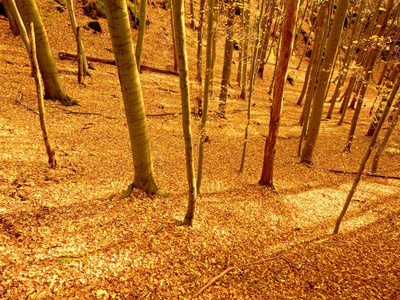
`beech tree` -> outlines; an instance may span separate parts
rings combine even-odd
[[[176,0],[173,7],[174,13],[175,34],[176,44],[176,49],[178,60],[178,64],[180,80],[181,99],[182,111],[182,123],[185,142],[185,148],[186,166],[189,194],[187,213],[184,219],[183,223],[191,227],[193,221],[197,191],[194,166],[194,162],[193,147],[191,125],[190,100],[190,95],[188,71],[188,63],[186,47],[186,36],[184,18],[184,0]]]
[[[314,96],[313,107],[310,120],[307,138],[302,153],[301,162],[304,163],[311,164],[314,150],[317,140],[323,111],[323,107],[325,100],[325,96],[329,77],[339,42],[340,35],[342,31],[345,17],[350,0],[338,0],[337,6],[330,33],[326,46],[324,60],[322,65],[318,83]]]
[[[133,159],[135,171],[135,178],[122,198],[129,196],[134,188],[141,188],[149,194],[161,194],[156,184],[154,177],[153,166],[144,105],[140,79],[135,57],[134,50],[126,4],[126,0],[105,0],[105,7],[108,25],[118,72],[127,121],[129,132]]]
[[[30,21],[34,24],[37,53],[37,57],[39,66],[43,80],[45,93],[43,98],[55,100],[59,100],[64,105],[74,105],[78,102],[67,95],[62,86],[58,72],[53,58],[45,29],[37,6],[35,0],[16,0],[18,8],[26,28]]]
[[[226,102],[229,84],[230,79],[232,62],[233,52],[233,34],[234,12],[235,9],[233,0],[230,0],[228,4],[229,5],[228,10],[227,27],[226,31],[225,52],[222,75],[220,96],[219,97],[219,113],[222,118],[226,117],[225,116]]]
[[[277,137],[279,131],[281,111],[283,102],[283,95],[287,72],[293,47],[294,35],[297,13],[299,4],[299,0],[293,0],[286,3],[286,12],[284,18],[281,34],[282,34],[281,47],[281,54],[280,52],[273,96],[273,101],[271,108],[269,127],[269,131],[265,146],[264,159],[262,173],[258,184],[270,186],[274,189],[273,178],[273,166],[276,149],[275,149]]]

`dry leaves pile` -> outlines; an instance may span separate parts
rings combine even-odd
[[[315,156],[315,166],[310,168],[300,165],[296,152],[300,128],[296,125],[301,109],[295,105],[302,83],[305,65],[298,71],[290,70],[296,85],[288,86],[276,159],[275,181],[277,193],[256,185],[261,171],[263,148],[268,127],[270,96],[266,93],[273,66],[270,62],[265,79],[257,81],[254,110],[245,173],[238,174],[245,122],[245,103],[238,99],[239,87],[234,83],[229,97],[227,120],[222,120],[214,114],[218,104],[216,98],[211,105],[202,194],[198,199],[194,225],[191,229],[176,224],[185,214],[187,195],[184,152],[180,115],[170,115],[148,118],[156,179],[161,189],[172,194],[169,198],[149,197],[137,190],[129,199],[119,200],[113,195],[122,192],[132,180],[134,175],[127,130],[115,66],[96,64],[91,78],[85,78],[85,85],[77,85],[75,62],[56,60],[65,88],[70,95],[79,100],[80,106],[65,108],[54,102],[45,102],[50,140],[55,146],[58,165],[56,171],[48,168],[37,115],[14,101],[23,93],[22,102],[36,108],[36,97],[28,60],[20,38],[12,36],[5,19],[0,19],[0,80],[1,84],[0,135],[0,299],[132,299],[136,298],[167,299],[185,298],[230,299],[400,299],[400,237],[399,180],[365,177],[359,187],[339,235],[330,235],[352,181],[352,175],[330,173],[329,169],[355,171],[369,139],[362,135],[369,124],[368,116],[363,114],[352,154],[342,154],[349,124],[337,128],[337,116],[323,124]],[[143,63],[154,68],[172,70],[172,46],[168,12],[154,2],[149,9],[150,25],[146,36]],[[151,114],[178,113],[180,102],[178,77],[145,71],[141,77],[147,112]],[[56,12],[54,3],[42,1],[41,9],[54,56],[60,51],[74,53],[75,47],[67,13]],[[99,20],[104,32],[100,34],[82,30],[87,55],[113,59],[105,20]],[[399,134],[395,132],[390,151],[382,158],[380,173],[400,177]],[[218,42],[215,95],[218,96],[224,43]],[[200,294],[196,293],[211,280],[230,267],[229,271]],[[190,67],[195,65],[195,45],[189,45]],[[193,118],[195,146],[198,146],[198,119]],[[194,80],[191,87],[193,99],[200,91]],[[89,20],[78,11],[78,21],[83,23]],[[188,30],[188,36],[195,40],[196,34]],[[196,69],[190,68],[192,80]]]

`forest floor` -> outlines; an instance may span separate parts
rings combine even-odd
[[[56,62],[67,93],[79,101],[79,106],[64,107],[57,102],[45,101],[49,136],[56,151],[57,169],[49,169],[37,115],[16,102],[22,95],[22,103],[36,108],[35,84],[30,76],[30,66],[21,39],[13,36],[5,19],[0,19],[0,85],[0,299],[133,299],[137,298],[164,299],[387,299],[400,299],[400,180],[363,176],[338,235],[331,234],[355,175],[333,173],[328,170],[355,172],[370,140],[364,136],[370,121],[368,113],[376,92],[371,89],[358,126],[351,153],[342,153],[348,134],[351,110],[343,126],[336,126],[339,115],[336,111],[332,119],[323,121],[312,167],[300,165],[297,148],[301,128],[297,124],[302,109],[295,104],[302,87],[306,63],[297,71],[292,64],[289,73],[295,80],[294,86],[287,85],[275,163],[275,179],[276,191],[257,185],[261,172],[265,139],[268,132],[270,97],[267,91],[273,71],[273,58],[269,61],[264,79],[257,79],[248,148],[244,172],[238,174],[246,119],[246,102],[239,99],[240,89],[235,81],[239,54],[235,52],[232,79],[226,120],[217,116],[218,98],[211,100],[201,195],[198,199],[193,227],[177,226],[185,213],[188,199],[183,136],[181,123],[179,77],[145,70],[141,76],[154,164],[155,177],[161,190],[172,194],[168,198],[150,197],[138,190],[122,201],[117,197],[133,180],[134,172],[124,109],[115,66],[97,63],[83,86],[76,83],[77,63],[56,58],[59,51],[75,53],[75,44],[67,12],[57,13],[54,3],[41,1],[41,11]],[[149,25],[145,40],[143,65],[172,71],[172,46],[169,13],[154,2],[149,7]],[[106,20],[99,19],[103,33],[82,30],[87,56],[113,59]],[[379,175],[400,177],[399,134],[397,130],[380,163]],[[195,80],[196,34],[189,30],[187,34],[193,104],[199,88]],[[218,96],[223,57],[224,29],[220,27],[214,95]],[[193,117],[194,146],[197,154],[199,135],[199,118]],[[232,269],[199,294],[199,290],[228,267]],[[86,23],[90,20],[78,12],[78,22]]]

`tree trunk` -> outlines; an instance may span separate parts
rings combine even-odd
[[[361,176],[365,168],[367,162],[374,146],[376,142],[377,138],[388,113],[391,105],[394,99],[399,88],[400,81],[400,77],[399,75],[393,88],[390,95],[386,106],[381,119],[378,124],[373,136],[361,162],[359,169],[355,178],[351,189],[347,197],[343,208],[335,224],[334,233],[338,233],[341,222],[349,206],[358,184],[361,178]]]
[[[379,145],[373,160],[371,171],[371,173],[376,173],[378,168],[378,165],[380,157],[384,150],[389,140],[391,135],[393,132],[395,128],[399,118],[399,113],[400,99],[399,97],[396,103],[393,108],[390,120],[390,124],[388,129],[383,139]]]
[[[81,40],[79,40],[78,36],[77,23],[75,15],[74,10],[73,0],[66,0],[66,2],[70,18],[72,30],[78,45],[78,48],[81,53],[82,57],[83,72],[84,74],[88,74],[88,64],[84,50],[83,44]]]
[[[201,130],[199,148],[198,172],[197,181],[197,191],[200,195],[200,191],[202,176],[202,170],[204,155],[204,142],[206,138],[206,124],[208,111],[209,97],[210,77],[212,58],[212,47],[213,25],[213,14],[214,0],[209,0],[208,28],[207,37],[206,65],[206,70],[204,88],[204,98],[202,112],[201,126]]]
[[[138,67],[139,73],[140,71],[141,61],[143,45],[144,43],[144,39],[146,28],[147,8],[147,0],[141,0],[140,13],[139,28],[136,47],[135,53],[136,61]]]
[[[255,71],[256,73],[257,65],[258,50],[260,47],[260,32],[261,24],[263,17],[263,13],[265,2],[265,0],[262,1],[260,12],[260,16],[257,25],[256,41],[255,41],[252,60],[251,70],[250,75],[249,94],[247,102],[248,103],[247,112],[247,120],[245,130],[244,140],[243,147],[241,162],[239,172],[243,172],[244,165],[245,161],[247,145],[248,138],[248,134],[251,118],[251,114],[252,98],[254,91]]]
[[[205,5],[205,0],[200,0],[200,7],[199,24],[197,29],[198,37],[197,58],[197,74],[196,78],[201,86],[202,80],[202,66],[203,62],[202,61],[202,53],[203,33],[203,24]]]
[[[174,20],[175,28],[176,50],[177,54],[180,79],[181,100],[182,110],[182,123],[185,142],[185,148],[186,166],[189,194],[187,213],[184,219],[183,223],[191,227],[193,221],[195,206],[197,192],[196,189],[196,183],[194,165],[193,147],[191,126],[190,99],[190,95],[188,71],[188,63],[186,47],[186,36],[184,18],[184,0],[175,0],[174,7]]]
[[[229,3],[227,25],[227,29],[225,45],[225,54],[223,68],[221,84],[221,90],[219,98],[219,113],[222,118],[225,118],[226,102],[229,84],[230,79],[232,62],[233,52],[233,33],[234,13],[235,9],[233,0],[231,0]]]
[[[244,10],[244,28],[245,36],[243,48],[242,59],[242,68],[241,73],[242,71],[241,82],[241,91],[240,98],[242,99],[246,99],[247,77],[247,73],[248,51],[249,40],[250,24],[250,0],[248,0],[244,2],[246,3],[246,4],[243,10]]]
[[[77,104],[77,101],[69,97],[63,89],[55,63],[53,58],[45,29],[36,4],[34,0],[17,0],[18,9],[25,24],[25,26],[30,22],[34,23],[36,44],[37,56],[39,67],[43,80],[45,92],[45,99],[59,100],[64,105],[73,105]]]
[[[28,54],[28,57],[30,57],[31,50],[30,48],[30,44],[28,36],[26,29],[19,12],[15,2],[15,0],[6,0],[6,2],[8,1],[10,9],[15,19],[16,23],[18,27],[19,33],[22,39]]]
[[[216,59],[217,49],[217,31],[219,16],[219,0],[214,0],[214,16],[213,27],[212,48],[212,60],[211,64],[210,83],[210,97],[214,96],[213,95],[214,83],[214,72]]]
[[[279,56],[279,60],[273,96],[273,102],[271,108],[271,113],[268,136],[266,141],[263,166],[261,177],[259,184],[269,186],[274,188],[273,179],[273,166],[276,149],[275,148],[277,138],[279,130],[281,110],[283,101],[283,95],[288,67],[293,46],[295,26],[299,0],[294,0],[292,1],[288,1],[286,5],[286,12],[282,28],[282,43],[281,52]]]
[[[45,119],[45,113],[43,95],[43,88],[41,82],[41,77],[37,59],[36,54],[34,27],[33,23],[30,23],[30,41],[31,49],[30,58],[33,72],[33,76],[35,80],[37,93],[38,104],[39,118],[45,146],[48,158],[48,162],[51,168],[55,169],[56,165],[55,152],[52,148],[48,136]]]
[[[19,27],[16,19],[18,18],[14,15],[14,12],[11,7],[12,4],[10,2],[13,0],[3,0],[2,3],[8,19],[9,21],[10,27],[14,35],[16,36],[20,34]]]
[[[304,163],[311,164],[314,149],[317,141],[325,99],[324,98],[333,61],[336,53],[346,14],[349,0],[338,0],[336,11],[333,21],[329,37],[327,41],[324,60],[322,65],[317,88],[314,95],[314,101],[313,108],[310,119],[310,122],[307,139],[303,148],[301,162]]]
[[[150,148],[143,98],[138,70],[135,57],[128,14],[125,0],[105,0],[105,7],[110,34],[120,82],[129,132],[131,144],[133,160],[135,169],[135,178],[124,197],[129,195],[133,188],[140,188],[150,194],[160,194],[154,178],[153,166]]]

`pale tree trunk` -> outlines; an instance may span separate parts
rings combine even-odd
[[[326,44],[324,60],[322,65],[318,83],[314,96],[313,109],[311,114],[307,138],[302,153],[301,162],[304,163],[311,164],[314,149],[317,141],[323,110],[325,100],[324,97],[325,95],[329,77],[337,49],[341,32],[342,32],[344,21],[346,14],[349,0],[338,0],[336,11],[333,21],[329,37]]]
[[[213,25],[213,14],[214,0],[209,0],[209,5],[207,40],[206,63],[206,68],[204,88],[204,98],[202,111],[201,128],[199,148],[198,170],[197,183],[197,191],[200,195],[200,190],[202,178],[202,171],[204,155],[204,144],[206,136],[206,125],[208,110],[209,98],[210,76],[211,72],[212,56],[212,47]]]
[[[273,96],[273,102],[271,108],[269,131],[265,146],[264,159],[262,173],[258,184],[270,186],[274,189],[273,178],[273,166],[276,149],[275,149],[277,137],[279,132],[280,120],[283,98],[284,89],[289,62],[293,47],[294,35],[299,0],[293,0],[286,3],[286,11],[281,33],[282,35],[282,44],[279,59]]]
[[[159,190],[155,181],[147,127],[144,104],[139,74],[134,53],[134,48],[132,40],[128,14],[125,0],[105,0],[105,7],[108,24],[121,87],[131,144],[132,153],[135,170],[135,178],[125,194],[120,197],[128,197],[134,188],[138,188],[142,189],[149,194],[159,194]]]
[[[210,97],[214,96],[213,95],[214,83],[214,72],[216,59],[217,49],[217,30],[219,18],[219,0],[214,0],[214,23],[213,27],[212,48],[212,60],[211,64],[210,83]]]
[[[197,74],[196,78],[201,86],[202,80],[202,66],[203,62],[202,57],[202,53],[203,33],[203,29],[205,4],[205,0],[200,0],[200,5],[199,24],[197,29],[198,37],[197,58]]]
[[[399,114],[400,98],[398,98],[398,99],[392,110],[391,118],[389,127],[383,139],[380,143],[378,147],[372,163],[371,171],[372,173],[376,173],[378,168],[379,159],[383,152],[397,124],[399,118]]]
[[[173,64],[174,71],[177,71],[178,69],[177,61],[175,37],[174,31],[175,32],[174,26],[173,7],[173,0],[169,0],[171,8],[170,12],[171,16],[171,24],[172,34],[173,48],[174,66]]]
[[[21,37],[28,54],[28,57],[30,57],[31,50],[30,48],[30,44],[28,36],[26,29],[19,12],[15,2],[15,0],[7,0],[9,4],[10,9],[13,15],[17,25],[18,26],[19,34]]]
[[[386,97],[384,96],[383,96],[379,105],[373,116],[372,121],[368,130],[366,136],[372,136],[375,130],[376,126],[380,119],[384,108],[386,103],[385,102]],[[386,91],[390,90],[396,77],[400,70],[400,63],[397,67],[392,70],[392,73],[386,82],[385,87],[383,90],[383,94],[387,93]]]
[[[184,0],[175,0],[174,7],[174,20],[175,28],[176,50],[178,59],[178,63],[180,80],[181,100],[182,110],[182,122],[185,145],[186,168],[189,192],[188,206],[186,215],[183,222],[186,225],[191,226],[193,221],[195,206],[197,192],[196,189],[196,183],[194,165],[193,144],[192,140],[190,104],[190,95],[188,71],[188,63],[186,47],[186,36],[184,18]]]
[[[257,26],[256,40],[254,46],[252,61],[250,76],[249,95],[247,101],[248,106],[247,109],[247,119],[244,138],[242,155],[240,167],[238,172],[243,172],[244,165],[245,161],[247,145],[249,128],[251,119],[251,114],[252,98],[254,91],[255,71],[256,73],[257,65],[258,51],[260,47],[260,29],[262,20],[264,17],[263,12],[264,10],[265,0],[262,0],[260,12],[260,16],[258,21]]]
[[[147,8],[147,0],[141,0],[140,14],[139,27],[138,35],[137,40],[135,53],[136,61],[138,67],[139,73],[140,71],[141,61],[143,45],[144,43],[144,39],[146,28]]]
[[[268,94],[271,94],[274,85],[277,72],[278,63],[279,59],[280,51],[281,46],[282,34],[280,34],[278,39],[277,46],[277,52],[275,60],[274,72],[272,77],[270,85],[268,90]],[[280,30],[282,33],[283,20],[282,23],[280,25]]]
[[[225,45],[225,55],[224,59],[222,76],[221,85],[221,90],[219,98],[219,115],[223,118],[225,118],[226,102],[229,84],[230,79],[232,62],[233,52],[233,33],[234,13],[235,9],[233,0],[229,2],[227,25],[227,29]]]
[[[9,21],[10,27],[14,35],[16,35],[16,36],[20,34],[19,27],[16,19],[18,18],[14,15],[14,12],[11,7],[12,4],[10,2],[13,0],[3,0],[2,3],[8,19]]]
[[[272,0],[271,4],[269,8],[268,15],[267,23],[267,27],[264,34],[263,35],[262,43],[262,48],[260,52],[260,59],[259,57],[260,62],[258,68],[257,73],[260,78],[263,78],[264,68],[268,60],[267,54],[271,32],[274,15],[276,8],[276,0]],[[275,29],[274,27],[274,31],[275,33]]]
[[[73,0],[66,0],[68,10],[70,18],[72,30],[76,40],[78,47],[79,51],[81,52],[82,58],[83,72],[84,74],[88,74],[88,64],[84,50],[83,44],[81,40],[78,37],[77,23],[74,11],[74,7]]]
[[[37,93],[38,105],[39,116],[41,128],[49,164],[51,168],[55,169],[56,165],[55,152],[52,148],[48,136],[45,119],[45,112],[43,96],[43,88],[41,82],[41,77],[37,59],[36,54],[35,40],[34,27],[33,23],[30,23],[30,37],[29,35],[31,48],[30,58],[32,66],[32,70],[33,76],[35,80]]]
[[[361,88],[359,92],[356,108],[352,118],[351,126],[347,142],[344,151],[350,151],[351,145],[353,141],[358,119],[362,107],[369,82],[372,77],[374,66],[376,62],[377,57],[379,57],[381,53],[381,49],[377,47],[369,52],[369,56],[367,60],[364,79],[363,79]],[[389,0],[388,3],[385,16],[381,20],[379,28],[379,31],[377,35],[379,37],[383,36],[384,31],[385,31],[390,14],[393,7],[394,0]]]
[[[25,25],[30,22],[34,23],[36,44],[37,56],[40,71],[43,79],[45,94],[44,98],[55,100],[59,100],[64,105],[73,105],[77,104],[77,101],[69,97],[63,89],[57,69],[53,58],[45,29],[36,4],[34,0],[17,0],[17,6]]]
[[[366,164],[373,149],[381,129],[390,109],[390,107],[394,99],[399,88],[400,80],[400,75],[397,79],[395,84],[392,90],[388,100],[384,111],[375,131],[373,136],[361,162],[357,173],[355,178],[351,189],[346,199],[345,203],[341,212],[335,224],[334,233],[338,233],[341,222],[349,206],[358,184],[361,178],[361,176],[365,168]]]
[[[310,60],[309,64],[313,65],[310,79],[308,85],[305,104],[303,108],[299,123],[303,126],[302,132],[299,140],[298,153],[299,157],[301,154],[301,150],[302,144],[307,132],[310,111],[312,104],[312,98],[320,71],[323,57],[323,52],[327,34],[328,34],[329,18],[325,17],[329,15],[331,6],[329,2],[325,2],[321,8],[320,15],[318,22],[316,36],[314,45],[321,45],[312,51],[315,56],[314,61]]]
[[[242,36],[240,33],[240,38],[238,43],[239,45],[239,53],[238,62],[239,60],[238,66],[237,77],[236,79],[239,86],[241,86],[242,80],[243,57],[243,51],[244,41]],[[241,22],[240,26],[241,28],[241,32],[243,32],[244,28],[245,19],[244,16],[244,12],[245,0],[241,0],[241,6],[239,6],[240,10],[240,18]]]
[[[361,24],[362,26],[361,18],[364,14],[365,0],[362,0],[358,12],[356,20],[351,33],[349,41],[347,44],[346,51],[344,56],[343,63],[335,89],[330,101],[330,106],[329,110],[327,114],[327,119],[331,119],[331,118],[335,104],[347,75],[351,59],[354,52],[355,48],[358,44],[358,41],[360,37],[361,31]]]
[[[248,1],[245,1],[244,14],[244,30],[245,34],[244,41],[242,57],[242,63],[241,90],[240,98],[242,99],[246,99],[247,77],[247,72],[248,50],[249,39],[250,21],[250,0],[246,0]]]

